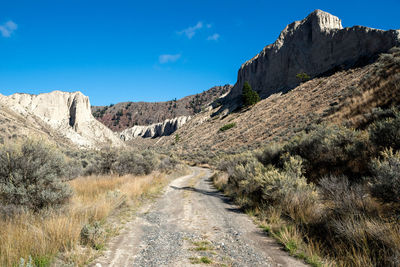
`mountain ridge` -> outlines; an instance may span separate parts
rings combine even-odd
[[[192,116],[200,111],[214,101],[228,93],[232,86],[228,84],[223,86],[215,86],[201,93],[187,96],[177,100],[158,102],[122,102],[108,106],[92,106],[92,112],[95,118],[114,131],[119,132],[134,126],[145,126],[163,122],[167,120],[183,116]]]

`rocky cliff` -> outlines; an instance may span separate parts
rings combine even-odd
[[[356,26],[344,29],[339,18],[321,10],[316,10],[302,20],[291,23],[282,31],[278,39],[272,44],[267,46],[256,56],[242,65],[238,73],[237,82],[226,99],[229,102],[241,95],[243,85],[246,80],[264,98],[276,92],[283,92],[293,88],[299,84],[296,75],[303,72],[312,77],[318,76],[341,69],[345,69],[368,63],[380,53],[388,51],[392,47],[400,45],[400,30],[392,30],[386,31],[360,26]]]
[[[188,121],[190,120],[191,116],[183,116],[172,119],[166,120],[163,122],[145,126],[134,126],[125,130],[120,133],[121,140],[128,141],[136,137],[141,137],[145,138],[150,137],[157,137],[166,136],[170,135],[178,129]]]
[[[51,128],[64,136],[75,144],[85,147],[96,147],[100,145],[110,145],[119,146],[123,143],[116,137],[112,131],[98,121],[92,116],[90,103],[88,97],[79,92],[72,93],[57,91],[37,95],[23,94],[18,93],[8,96],[0,95],[0,104],[6,107],[28,119],[29,118],[42,122]]]

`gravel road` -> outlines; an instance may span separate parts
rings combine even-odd
[[[193,167],[192,174],[178,178],[171,182],[161,197],[155,202],[144,207],[135,219],[127,224],[124,231],[110,242],[108,246],[109,250],[105,251],[104,255],[95,261],[92,266],[100,267],[111,266],[143,266],[147,267],[158,266],[195,266],[201,264],[211,266],[307,266],[301,262],[289,256],[271,239],[255,226],[253,222],[225,197],[214,188],[210,179],[211,171],[203,168]]]

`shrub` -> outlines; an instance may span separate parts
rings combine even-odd
[[[242,99],[244,107],[248,107],[253,105],[260,101],[260,98],[257,92],[253,90],[248,82],[246,81],[243,86],[242,93]]]
[[[29,140],[19,145],[4,145],[0,147],[0,202],[4,205],[10,205],[27,208],[37,211],[49,207],[53,207],[61,205],[67,202],[73,193],[67,184],[62,182],[62,178],[66,176],[64,156],[54,148],[40,141],[35,141]]]
[[[278,143],[273,143],[271,144],[270,144],[262,150],[262,152],[257,154],[257,156],[258,160],[266,166],[271,164],[272,165],[278,166],[280,164],[280,160],[281,156],[283,153],[283,145]]]
[[[387,118],[383,120],[378,121],[372,124],[369,128],[369,132],[371,141],[379,148],[386,148],[390,147],[396,150],[400,150],[400,112],[396,111],[393,118]]]
[[[311,78],[307,73],[303,72],[304,73],[298,73],[296,76],[296,77],[299,81],[300,82],[302,83],[307,81],[311,79]]]
[[[176,168],[176,167],[179,162],[177,159],[171,156],[162,156],[158,165],[158,169],[161,171],[168,172]]]
[[[102,150],[100,156],[100,162],[98,162],[99,166],[95,166],[96,169],[97,167],[97,171],[95,170],[96,175],[97,174],[108,174],[113,173],[114,167],[114,166],[117,161],[118,154],[116,150],[109,148],[105,148],[107,149]]]
[[[368,136],[362,132],[357,131],[343,127],[334,125],[329,126],[325,125],[318,125],[312,129],[308,134],[304,133],[284,146],[284,151],[288,152],[292,155],[297,155],[304,159],[304,165],[307,178],[311,181],[316,182],[319,178],[329,174],[339,175],[344,174],[348,175],[355,179],[359,178],[368,173],[368,164],[371,152],[369,143]]]
[[[151,173],[156,167],[157,162],[155,154],[151,152],[146,151],[141,154],[132,150],[128,150],[120,152],[112,166],[112,171],[121,175],[129,174],[138,175],[146,175]]]
[[[101,249],[105,241],[105,238],[104,231],[99,222],[95,221],[97,222],[95,222],[91,224],[85,224],[82,228],[80,234],[80,240],[82,245],[89,246],[96,249]]]
[[[372,172],[374,176],[371,185],[371,191],[374,196],[380,199],[384,202],[391,203],[400,203],[400,152],[394,153],[392,149],[382,152],[383,159],[381,160],[377,159],[373,160],[371,166],[372,168]]]
[[[222,132],[232,128],[236,126],[236,123],[228,123],[230,124],[226,124],[219,129],[219,131],[220,131]]]
[[[300,202],[296,203],[297,207],[295,207],[296,210],[300,208],[305,204],[304,201],[309,200],[312,202],[316,202],[316,196],[315,187],[312,183],[308,184],[306,179],[303,175],[302,165],[302,161],[300,158],[290,157],[285,161],[282,171],[274,168],[270,168],[264,175],[266,178],[263,190],[263,199],[272,204],[281,205],[284,203],[288,204],[287,200],[292,199],[295,195]],[[290,208],[294,208],[283,205],[283,209]],[[299,197],[301,195],[308,197]],[[291,203],[295,205],[295,202]]]

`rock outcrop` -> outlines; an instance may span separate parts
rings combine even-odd
[[[302,20],[289,24],[281,33],[278,39],[272,44],[267,46],[256,56],[242,65],[238,73],[237,82],[226,99],[227,103],[241,95],[244,82],[248,81],[254,90],[258,91],[261,97],[265,98],[274,93],[287,91],[300,83],[295,76],[299,73],[306,73],[313,78],[339,69],[344,69],[368,63],[380,53],[385,52],[395,46],[400,46],[400,30],[390,30],[386,31],[360,26],[343,28],[339,18],[321,10],[316,10]]]
[[[146,138],[150,137],[152,138],[170,135],[178,129],[188,121],[190,120],[191,116],[183,116],[172,119],[166,120],[162,123],[158,123],[146,126],[134,126],[130,128],[126,129],[119,134],[121,139],[121,140],[128,141],[136,137],[141,137]]]
[[[89,99],[80,92],[71,93],[58,91],[36,95],[18,93],[8,96],[0,95],[0,103],[26,118],[33,117],[43,122],[51,128],[66,137],[79,146],[88,147],[97,147],[100,145],[108,145],[119,146],[123,144],[112,131],[95,119],[92,114]]]

